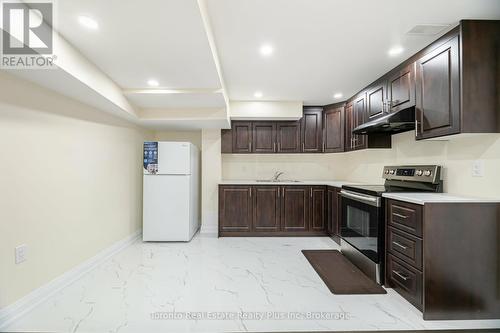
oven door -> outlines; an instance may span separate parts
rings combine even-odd
[[[383,224],[381,220],[383,217],[383,212],[382,201],[380,197],[373,196],[346,190],[340,192],[342,198],[341,203],[342,214],[341,223],[341,230],[340,232],[342,239],[350,244],[375,263],[381,263],[383,254],[383,245],[384,239]]]

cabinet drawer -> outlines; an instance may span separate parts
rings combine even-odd
[[[422,206],[412,204],[404,202],[390,200],[388,204],[388,209],[387,214],[388,224],[399,229],[409,233],[418,237],[422,237]]]
[[[404,232],[398,230],[392,227],[388,227],[387,244],[387,248],[390,253],[408,263],[417,269],[422,271],[422,240],[414,236]]]
[[[387,256],[387,279],[391,287],[392,287],[406,299],[415,306],[420,309],[422,309],[422,273],[415,269],[405,264],[389,253]]]

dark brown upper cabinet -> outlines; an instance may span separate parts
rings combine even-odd
[[[222,129],[221,132],[221,153],[232,153],[232,148],[233,150],[232,143],[232,129]]]
[[[323,137],[324,147],[323,151],[328,153],[339,152],[344,152],[344,128],[345,124],[344,113],[344,104],[335,104],[324,107],[324,130]]]
[[[416,61],[416,135],[417,139],[421,139],[452,134],[460,132],[460,93],[459,60],[459,37],[455,36],[443,44]]]
[[[360,125],[364,123],[366,118],[366,102],[367,96],[365,92],[361,92],[353,101],[352,123],[353,129]],[[362,149],[366,148],[366,141],[367,139],[365,135],[360,135],[352,134],[352,149],[355,150]]]
[[[232,123],[232,153],[249,153],[253,152],[252,147],[252,122],[237,121]]]
[[[412,63],[401,68],[395,70],[388,75],[387,88],[387,99],[386,110],[389,112],[395,112],[415,106],[415,64]]]
[[[458,27],[422,52],[423,54],[416,61],[416,139],[423,139],[452,135],[459,133],[500,133],[500,118],[499,113],[500,77],[498,73],[499,63],[498,45],[500,45],[500,21],[474,20],[463,20]]]
[[[255,186],[254,189],[253,229],[255,231],[280,231],[280,195],[281,187],[277,186]]]
[[[366,120],[369,121],[383,115],[386,111],[386,93],[387,81],[383,78],[375,83],[367,89],[366,96]]]
[[[301,150],[300,121],[287,121],[285,122],[277,122],[277,153],[299,153]]]
[[[301,122],[301,130],[302,152],[313,153],[318,152],[322,152],[322,145],[323,127],[322,123],[323,115],[323,111],[322,107],[304,107],[304,111],[303,116]]]
[[[352,131],[354,128],[354,113],[353,115],[354,110],[352,100],[345,105],[345,111],[344,109],[345,117],[345,151],[349,151],[353,150],[353,136]]]
[[[253,122],[252,125],[253,137],[252,152],[257,153],[272,153],[276,152],[277,147],[276,142],[276,122]]]

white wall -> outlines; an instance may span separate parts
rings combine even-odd
[[[356,181],[365,182],[381,182],[381,172],[383,165],[393,164],[397,165],[404,164],[438,164],[444,166],[444,178],[445,192],[456,194],[484,197],[500,198],[500,134],[489,134],[465,136],[447,141],[415,141],[411,131],[393,136],[393,148],[389,150],[380,150],[362,151],[344,154],[347,158],[345,162],[345,178]],[[485,166],[485,177],[472,177],[472,165],[475,160],[482,160]]]
[[[0,308],[4,307],[98,253],[105,248],[139,230],[142,225],[142,141],[152,138],[150,133],[63,96],[4,73],[0,72],[0,279]],[[26,243],[28,247],[28,260],[18,265],[14,264],[14,247]]]
[[[285,171],[284,178],[309,180],[314,179],[338,179],[377,184],[384,183],[381,174],[384,165],[416,164],[438,164],[444,166],[444,177],[445,191],[450,193],[463,195],[500,198],[500,178],[498,174],[500,170],[500,134],[495,134],[464,136],[447,141],[415,141],[412,131],[392,136],[392,149],[377,149],[335,154],[324,154],[248,155],[224,154],[222,160],[222,179],[266,179],[271,177],[276,170]],[[481,178],[472,177],[472,165],[475,160],[483,160],[485,167],[485,176]]]
[[[338,154],[222,154],[222,179],[241,179],[245,180],[254,179],[270,179],[276,171],[281,171],[285,173],[280,178],[287,179],[314,180],[322,180],[341,179],[345,176],[341,166],[344,162],[344,158]]]
[[[154,140],[159,141],[165,141],[186,142],[190,142],[196,146],[200,149],[202,148],[201,141],[201,130],[196,130],[192,131],[154,131]]]
[[[241,101],[232,101],[230,104],[230,116],[232,120],[299,120],[303,115],[303,103],[298,101]]]
[[[220,130],[202,130],[202,221],[201,232],[212,233],[217,232],[218,220],[218,184],[221,179],[222,170],[221,151],[221,135]]]

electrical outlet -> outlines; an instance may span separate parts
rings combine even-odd
[[[472,176],[475,177],[484,177],[485,170],[484,161],[482,160],[477,160],[473,162],[472,167]]]
[[[15,249],[15,263],[18,264],[19,264],[27,260],[27,245],[25,244],[24,244],[17,246]]]

